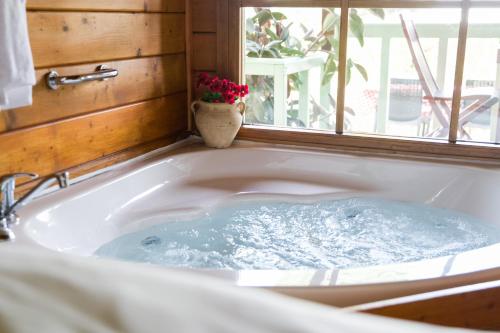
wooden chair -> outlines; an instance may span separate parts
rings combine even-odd
[[[451,110],[449,103],[452,101],[452,93],[446,93],[442,91],[435,81],[424,54],[414,22],[408,19],[403,14],[399,14],[404,34],[409,46],[415,68],[416,67],[421,84],[425,94],[424,99],[428,100],[431,106],[433,113],[441,126],[427,136],[433,137],[444,137],[448,135],[449,129]],[[498,102],[498,94],[494,89],[486,88],[475,88],[462,91],[461,101],[467,100],[471,103],[468,106],[460,110],[458,129],[459,129],[459,138],[471,140],[470,135],[465,131],[464,126],[473,119],[483,112],[489,109]]]

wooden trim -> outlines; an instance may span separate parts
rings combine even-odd
[[[218,33],[218,17],[217,12],[218,4],[220,0],[191,0],[191,16],[195,18],[192,22],[192,32],[207,32]]]
[[[325,147],[330,149],[343,148],[374,152],[378,151],[395,154],[415,154],[423,156],[437,157],[442,156],[466,161],[477,160],[484,162],[498,163],[500,159],[500,150],[498,145],[472,142],[463,142],[457,143],[424,138],[403,138],[375,135],[343,135],[343,115],[340,111],[337,115],[336,134],[323,131],[309,130],[302,130],[264,126],[244,125],[237,136],[242,139],[275,143],[297,144],[306,146]],[[228,38],[230,66],[233,79],[241,78],[243,74],[241,44],[242,40],[241,33],[241,7],[259,6],[268,7],[315,7],[342,6],[351,8],[462,8],[462,1],[456,0],[345,0],[338,1],[327,0],[229,0],[229,8],[230,32],[232,27],[239,29],[237,33],[231,34]],[[339,72],[339,83],[337,99],[337,110],[342,109],[345,96],[345,74],[340,67],[345,67],[345,60],[340,59]],[[465,45],[462,40],[462,47],[458,56],[456,70],[461,79],[455,81],[456,86],[462,81],[465,52]],[[463,36],[467,37],[467,30],[463,31],[464,21],[462,18],[461,28]],[[477,1],[478,6],[486,6],[488,1]],[[465,8],[474,7],[475,2],[469,2]],[[494,1],[492,6],[500,5],[500,1]],[[341,20],[348,20],[346,16],[342,15]]]
[[[192,37],[193,33],[192,28],[192,0],[185,0],[186,5],[185,23],[186,27],[185,32],[186,58],[186,68],[187,100],[187,105],[186,109],[187,115],[187,130],[192,132],[193,128],[193,116],[190,109],[193,98],[192,59]]]
[[[458,126],[461,107],[461,94],[466,52],[469,8],[469,0],[463,0],[460,26],[459,30],[457,51],[454,84],[454,90],[452,100],[452,107],[450,119],[449,142],[454,143],[457,141],[458,131]]]
[[[217,3],[217,64],[216,69],[218,74],[222,77],[227,77],[229,74],[229,47],[228,43],[229,33],[229,7],[228,0],[218,0]]]
[[[492,163],[500,166],[500,149],[492,144],[475,145],[460,142],[456,144],[434,139],[399,138],[380,136],[336,134],[331,132],[316,130],[304,130],[261,126],[243,125],[238,134],[238,139],[257,141],[269,143],[275,143],[327,148],[337,150],[343,150],[374,153],[381,152],[389,154],[412,155],[424,157],[451,158],[470,162],[475,160],[479,163]]]
[[[342,134],[344,129],[344,115],[345,99],[346,77],[347,46],[348,40],[349,20],[348,22],[349,12],[349,0],[342,0],[341,9],[340,34],[339,49],[338,78],[337,98],[336,113],[336,134]]]
[[[242,19],[242,0],[228,0],[228,12],[229,16],[228,25],[228,29],[231,33],[228,42],[229,69],[228,74],[230,79],[236,82],[243,83],[243,58],[242,53],[243,33],[244,31],[243,27],[244,23]]]
[[[217,55],[218,51],[216,47],[217,43],[217,33],[200,33],[194,32],[192,36],[191,59],[192,69],[196,71],[215,71],[217,66]]]
[[[489,282],[437,291],[377,302],[347,308],[344,310],[356,311],[395,318],[455,327],[486,330],[500,330],[500,281]]]
[[[66,11],[91,11],[124,12],[177,12],[181,13],[185,11],[184,0],[27,0],[27,10]]]

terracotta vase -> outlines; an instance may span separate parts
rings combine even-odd
[[[206,146],[214,148],[226,148],[231,145],[242,123],[243,115],[245,108],[245,104],[241,102],[233,105],[222,103],[209,103],[201,101],[196,101],[191,104],[191,109],[194,115],[196,126],[204,140]]]

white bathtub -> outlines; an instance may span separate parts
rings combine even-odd
[[[17,238],[14,243],[5,243],[0,246],[30,246],[89,257],[97,248],[121,235],[164,221],[167,215],[194,216],[231,200],[239,200],[255,196],[300,196],[300,200],[310,200],[318,196],[344,197],[363,196],[424,203],[434,206],[468,213],[491,223],[499,224],[500,190],[500,170],[492,167],[471,167],[435,162],[339,154],[323,151],[244,142],[224,150],[207,149],[188,140],[178,148],[157,152],[114,168],[63,190],[42,197],[20,210],[21,223],[13,228]],[[199,271],[205,274],[214,274],[230,280],[241,286],[269,287],[281,292],[334,305],[343,306],[494,279],[500,279],[500,244],[452,256],[411,263],[341,270],[265,271]]]

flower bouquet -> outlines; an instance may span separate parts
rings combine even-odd
[[[219,148],[225,148],[231,145],[242,123],[243,115],[245,108],[245,104],[240,100],[248,94],[248,85],[239,85],[226,79],[221,79],[216,76],[211,77],[206,73],[201,73],[198,78],[197,87],[205,89],[200,100],[193,102],[191,106],[194,115],[196,126],[208,147]]]

